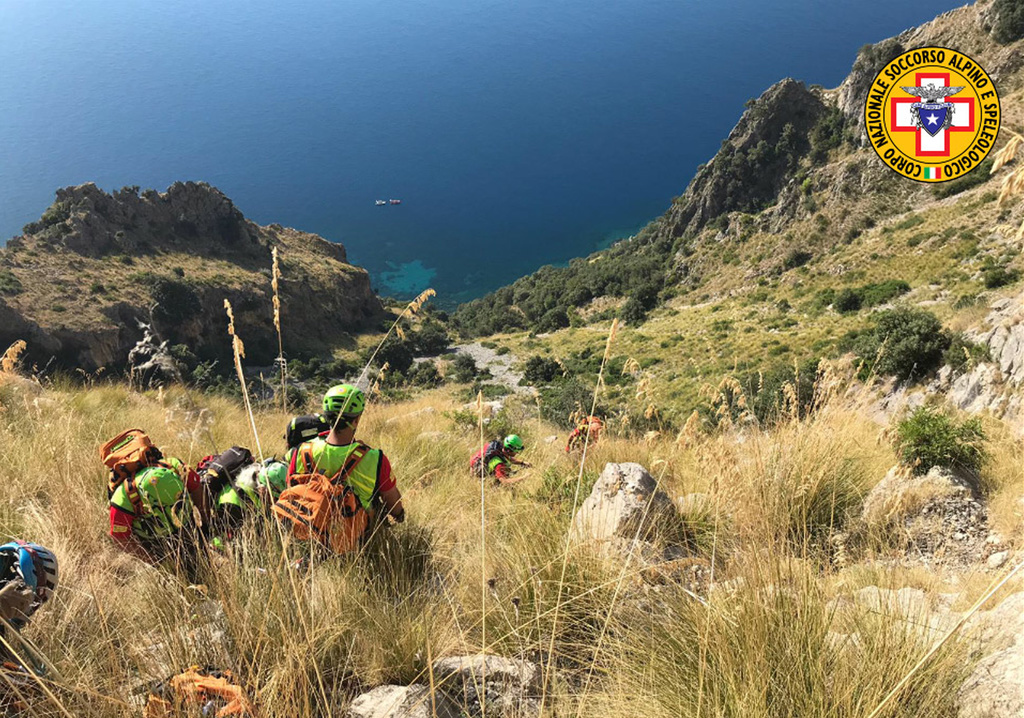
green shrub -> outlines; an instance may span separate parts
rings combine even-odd
[[[468,354],[460,353],[453,360],[449,378],[458,383],[469,383],[474,381],[481,373],[473,357]]]
[[[100,282],[97,281],[90,284],[90,290],[89,290],[91,294],[105,294],[106,290],[105,286]]]
[[[164,278],[160,278],[153,283],[150,289],[151,298],[156,304],[153,313],[154,318],[171,326],[177,326],[198,316],[203,309],[198,295],[192,285],[186,282]]]
[[[942,362],[957,371],[963,371],[979,364],[990,360],[990,352],[987,345],[974,342],[966,338],[964,334],[959,332],[951,336],[950,345],[944,352]]]
[[[443,378],[440,374],[434,362],[430,361],[424,361],[415,365],[413,369],[409,372],[407,378],[409,382],[417,386],[432,387],[436,387],[443,383]]]
[[[836,295],[832,305],[835,310],[840,313],[852,313],[860,310],[862,305],[862,298],[859,292],[850,288],[845,288]]]
[[[411,338],[415,354],[419,356],[435,356],[445,353],[451,345],[451,338],[443,326],[437,322],[430,321],[425,323]]]
[[[1002,44],[1008,44],[1020,38],[1024,33],[1024,5],[1017,0],[995,0],[992,6],[992,16],[996,20],[991,31],[993,39]]]
[[[925,376],[939,366],[951,340],[936,316],[925,310],[902,307],[878,313],[873,328],[857,337],[854,343],[854,351],[863,361],[861,370],[862,378],[873,372],[885,376],[892,376],[902,380],[914,379]]]
[[[573,423],[569,418],[576,412],[583,411],[589,415],[593,400],[593,390],[574,377],[559,381],[552,385],[541,390],[540,413],[542,418],[567,429],[573,427]],[[602,414],[608,413],[602,408],[598,408],[597,413]]]
[[[959,296],[953,304],[953,308],[958,310],[974,306],[977,302],[979,296],[972,294],[965,294]]]
[[[983,273],[983,282],[986,288],[991,289],[999,288],[1012,283],[1018,280],[1020,275],[1019,270],[1008,270],[1004,267],[998,266],[987,268]]]
[[[550,383],[562,375],[563,371],[562,367],[556,360],[534,355],[529,358],[525,363],[523,379],[521,383],[524,385],[529,385],[538,386]]]
[[[920,407],[898,423],[894,441],[894,448],[902,464],[912,468],[915,474],[922,475],[935,466],[960,471],[978,472],[986,459],[985,436],[979,419],[973,418],[958,422],[950,415],[929,407]]]
[[[813,253],[800,249],[791,249],[784,258],[783,262],[783,266],[785,270],[795,269],[808,263],[813,257]]]
[[[866,285],[860,288],[859,292],[862,298],[863,307],[871,307],[883,304],[910,291],[910,285],[906,282],[902,280],[891,279],[880,283]]]
[[[984,183],[989,179],[993,158],[986,158],[973,170],[958,179],[938,184],[933,188],[933,193],[936,198],[945,198],[962,192]]]
[[[4,269],[0,271],[0,295],[14,295],[19,293],[23,290],[23,286],[16,276],[10,270]]]
[[[914,213],[893,225],[894,229],[899,230],[906,230],[920,225],[925,222],[925,218],[922,216]]]

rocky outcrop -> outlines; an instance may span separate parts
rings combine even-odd
[[[529,662],[492,655],[479,655],[443,658],[434,663],[433,672],[439,688],[465,713],[471,716],[483,715],[482,706],[486,705],[486,714],[511,718],[526,718],[539,715],[539,701],[543,680],[541,667]]]
[[[884,536],[888,544],[904,549],[908,559],[915,562],[969,565],[983,559],[991,547],[985,542],[988,535],[987,511],[981,501],[972,478],[938,467],[932,467],[926,474],[917,475],[903,466],[894,466],[866,497],[862,509],[860,530],[867,536]]]
[[[675,506],[669,497],[657,487],[657,482],[643,466],[635,463],[609,463],[605,467],[588,496],[573,518],[571,529],[574,539],[583,542],[608,542],[614,539],[623,539],[630,541],[637,537],[644,539],[651,535],[665,518],[676,513]]]
[[[958,718],[1021,718],[1024,714],[1024,594],[1018,593],[1008,598],[991,610],[976,614],[968,625],[967,630],[975,629],[981,657],[970,676],[959,689],[958,698],[960,706]]]
[[[808,89],[803,83],[787,78],[770,87],[747,108],[715,157],[698,171],[682,196],[663,218],[662,228],[676,238],[689,231],[698,231],[714,218],[731,211],[756,211],[775,200],[780,190],[792,176],[797,161],[809,148],[808,133],[828,108],[820,93]]]
[[[357,697],[350,706],[346,715],[350,718],[457,718],[460,713],[442,694],[436,694],[432,697],[428,687],[420,685],[405,686],[385,685],[376,688]]]
[[[127,188],[107,194],[92,184],[60,189],[53,205],[0,252],[0,268],[17,281],[0,302],[0,345],[24,338],[29,343],[25,362],[42,366],[51,361],[66,369],[118,369],[126,365],[129,351],[144,338],[139,323],[151,325],[156,341],[186,347],[196,361],[231,361],[223,303],[226,298],[233,304],[238,332],[245,342],[249,361],[268,365],[277,353],[277,340],[272,321],[270,274],[272,249],[279,250],[282,273],[280,288],[285,349],[292,357],[328,352],[349,334],[369,325],[381,316],[383,308],[371,289],[368,273],[347,263],[345,248],[318,236],[277,225],[262,227],[246,219],[222,192],[204,183],[175,183],[164,193]]]
[[[388,685],[378,687],[355,698],[347,712],[347,718],[456,718],[492,715],[496,718],[532,718],[539,715],[543,675],[540,666],[530,662],[489,654],[478,654],[437,659],[432,667],[435,690],[433,695],[427,686],[417,684],[408,686]]]

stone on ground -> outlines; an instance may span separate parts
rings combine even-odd
[[[666,518],[675,516],[676,510],[670,498],[657,487],[657,482],[644,467],[636,463],[608,463],[595,484],[592,491],[574,516],[572,526],[573,537],[580,541],[606,542],[616,538],[631,540],[635,537],[644,538]]]
[[[539,701],[543,678],[541,668],[534,663],[493,655],[479,654],[470,656],[459,656],[439,659],[433,664],[434,679],[438,688],[463,712],[473,716],[482,715],[486,705],[486,714],[504,718],[531,718],[539,714]]]
[[[347,718],[457,718],[458,713],[442,695],[435,695],[432,705],[429,689],[422,685],[401,686],[397,685],[383,685],[357,697],[350,706],[347,714]]]

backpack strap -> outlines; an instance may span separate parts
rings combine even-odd
[[[357,446],[350,454],[345,464],[336,475],[330,478],[330,482],[336,485],[340,483],[345,483],[349,477],[370,450],[370,447],[361,442],[356,442]]]
[[[122,482],[125,489],[125,494],[132,508],[133,515],[140,516],[144,512],[140,511],[141,505],[141,499],[140,499],[134,476],[130,476]]]

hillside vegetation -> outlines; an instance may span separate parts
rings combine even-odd
[[[924,572],[900,562],[901,543],[859,544],[835,555],[831,538],[854,524],[864,496],[896,459],[890,447],[876,442],[877,427],[821,381],[814,417],[780,416],[768,429],[751,426],[637,438],[609,435],[591,449],[582,465],[544,437],[564,432],[537,417],[533,402],[511,402],[486,430],[506,424],[523,434],[534,469],[515,487],[501,487],[469,476],[466,467],[481,430],[461,418],[448,391],[431,392],[412,402],[371,403],[359,435],[388,453],[405,494],[410,520],[376,535],[357,557],[314,559],[308,573],[288,569],[276,530],[262,519],[223,556],[214,556],[194,584],[119,553],[108,540],[104,471],[95,457],[97,445],[127,426],[145,426],[167,451],[189,461],[233,443],[253,445],[243,408],[233,400],[190,396],[181,387],[139,394],[119,385],[45,386],[6,374],[0,393],[0,531],[45,543],[61,557],[61,588],[26,632],[51,661],[54,696],[75,716],[128,715],[135,689],[191,664],[231,667],[258,692],[264,716],[340,715],[353,696],[377,684],[429,683],[432,658],[484,651],[540,663],[545,671],[544,715],[665,716],[865,716],[909,672],[937,638],[896,611],[842,601],[866,586],[921,588],[931,600],[955,591],[963,611],[990,581],[979,569]],[[642,462],[681,508],[679,524],[660,526],[653,542],[688,546],[684,560],[629,559],[567,540],[572,515],[606,462]],[[882,716],[957,716],[956,686],[971,672],[976,659],[960,639],[953,639],[920,670]],[[985,495],[997,506],[1020,499],[1019,445],[989,426],[997,459],[984,468]],[[279,450],[286,415],[265,406],[254,417],[265,454]],[[1020,517],[1008,511],[1001,530],[1016,531]]]
[[[1024,213],[1018,201],[997,201],[1005,170],[990,177],[991,161],[959,180],[932,186],[904,180],[884,166],[861,135],[862,93],[879,67],[906,48],[927,45],[955,46],[979,60],[997,80],[1003,111],[1002,146],[1021,125],[1024,74],[1015,3],[976,3],[947,13],[926,24],[861,50],[847,79],[833,91],[785,79],[751,102],[715,157],[702,167],[667,212],[630,239],[562,268],[547,267],[454,312],[452,323],[464,335],[482,337],[527,359],[537,356],[569,365],[594,354],[612,317],[624,319],[623,352],[643,363],[651,389],[679,408],[672,424],[678,428],[698,401],[697,391],[706,380],[723,375],[779,375],[853,352],[862,359],[869,353],[864,335],[877,331],[879,313],[897,306],[919,307],[935,316],[949,335],[941,344],[962,346],[956,334],[981,318],[989,304],[1018,286],[1023,268],[1016,232]],[[938,361],[909,373],[879,367],[882,374],[921,381],[944,363]]]

